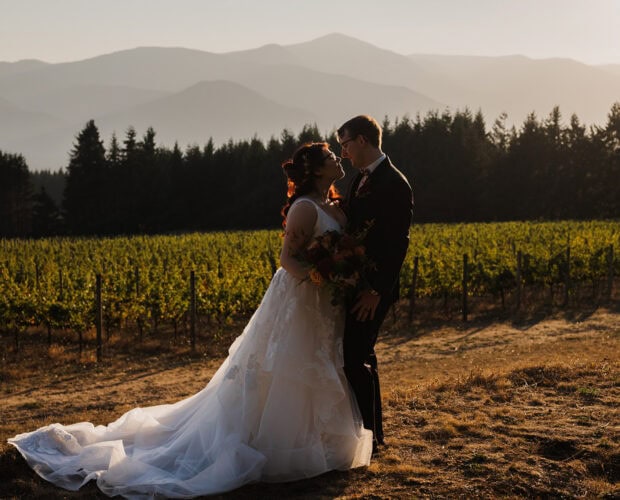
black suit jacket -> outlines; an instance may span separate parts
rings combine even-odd
[[[369,223],[371,224],[364,241],[368,256],[376,266],[367,276],[370,286],[391,303],[399,298],[399,273],[407,251],[413,206],[413,197],[411,187],[402,173],[394,167],[387,156],[370,175],[356,195],[356,191],[362,176],[358,173],[350,185],[345,199],[344,210],[348,217],[347,228],[352,235],[361,230]]]

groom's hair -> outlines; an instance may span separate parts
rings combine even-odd
[[[337,131],[338,137],[343,137],[347,130],[351,139],[360,135],[364,136],[370,144],[377,148],[381,148],[382,142],[382,130],[380,125],[373,117],[366,115],[359,115],[345,122]]]

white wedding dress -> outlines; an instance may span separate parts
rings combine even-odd
[[[193,396],[173,404],[133,409],[106,426],[84,422],[66,426],[54,424],[8,439],[40,476],[63,488],[75,490],[93,478],[106,495],[122,495],[128,498],[176,497],[181,498],[225,492],[255,481],[280,482],[312,477],[333,469],[343,470],[369,464],[372,447],[372,433],[363,428],[360,415],[343,371],[342,338],[344,317],[342,310],[331,305],[329,293],[307,282],[300,282],[281,268],[275,274],[261,303],[242,333],[230,347],[229,355],[205,388]],[[316,204],[315,236],[341,226]]]

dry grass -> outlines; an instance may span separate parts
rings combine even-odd
[[[333,472],[314,479],[284,484],[253,484],[220,498],[457,498],[563,498],[615,498],[620,496],[620,355],[620,314],[599,310],[593,314],[567,319],[560,316],[514,324],[481,320],[467,325],[418,325],[415,330],[402,323],[389,321],[378,348],[381,367],[388,447],[368,467],[347,472]],[[20,354],[11,354],[12,339],[1,338],[0,385],[0,498],[104,498],[92,484],[78,492],[64,492],[39,479],[5,440],[15,434],[57,421],[65,423],[87,420],[100,424],[111,421],[129,408],[175,401],[201,389],[224,357],[226,346],[243,325],[205,325],[205,332],[217,332],[217,342],[200,341],[201,351],[192,355],[186,343],[171,343],[154,335],[137,347],[133,337],[111,338],[103,364],[96,364],[92,345],[79,357],[75,345],[42,346],[35,333],[25,337]],[[90,388],[77,397],[76,392],[86,386]]]

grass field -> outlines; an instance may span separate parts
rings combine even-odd
[[[620,492],[620,315],[615,308],[554,313],[538,319],[500,320],[482,317],[464,325],[454,321],[430,321],[412,328],[401,320],[388,319],[378,345],[388,446],[368,467],[346,472],[334,472],[309,480],[284,484],[253,484],[219,498],[466,498],[584,498],[619,498]],[[243,322],[211,326],[218,340],[200,343],[198,353],[191,353],[186,343],[170,343],[170,334],[134,345],[134,337],[110,339],[103,363],[96,365],[92,345],[79,357],[74,341],[46,347],[37,331],[25,334],[20,352],[11,352],[11,338],[1,337],[0,392],[0,498],[105,498],[92,483],[78,492],[63,491],[38,478],[5,440],[15,434],[54,422],[69,423],[86,420],[99,424],[110,422],[132,407],[174,402],[202,389],[224,357],[228,343],[242,330]]]

